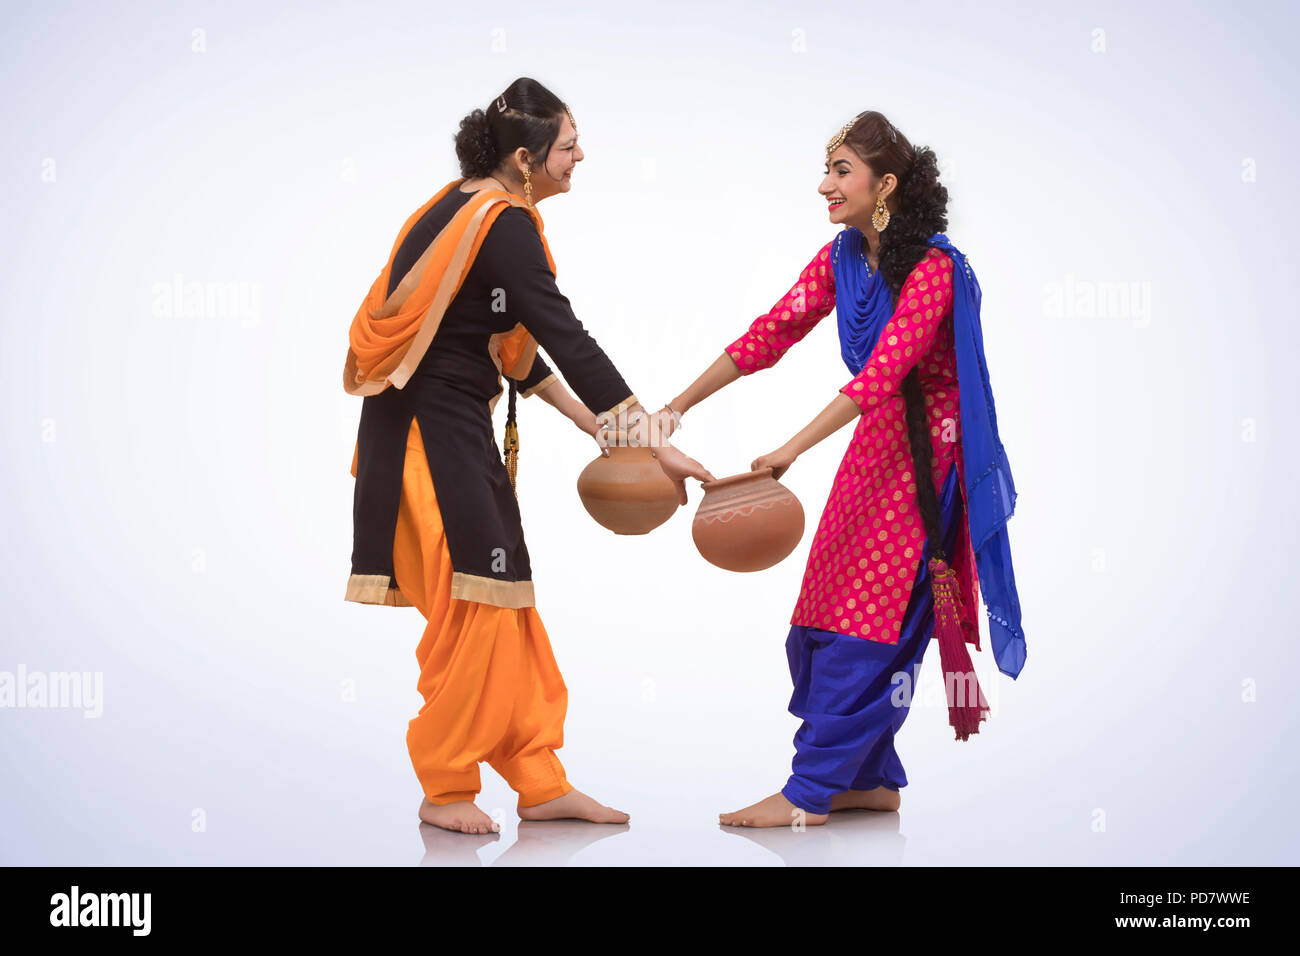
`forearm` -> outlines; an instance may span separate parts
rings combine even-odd
[[[563,384],[558,379],[548,387],[536,393],[543,400],[569,419],[580,429],[590,434],[596,430],[596,416],[582,403],[569,393]]]
[[[594,434],[600,424],[597,415],[570,393],[558,380],[535,394],[568,418],[581,430],[588,434]],[[639,401],[628,408],[629,415],[634,410],[645,411]],[[617,421],[610,421],[611,428],[617,428]]]
[[[839,393],[823,410],[815,419],[786,443],[785,448],[795,456],[800,455],[851,421],[856,421],[863,412],[854,401],[846,395]]]
[[[687,410],[726,385],[741,377],[741,373],[734,361],[725,351],[689,386],[670,402],[673,410],[683,415]]]

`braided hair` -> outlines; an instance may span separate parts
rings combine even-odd
[[[936,154],[929,147],[915,147],[878,111],[863,112],[845,136],[844,144],[852,149],[878,178],[892,172],[900,184],[884,201],[890,215],[887,227],[881,231],[880,272],[888,287],[894,307],[908,276],[928,252],[930,235],[947,230],[948,189],[940,183]],[[932,480],[933,452],[918,368],[914,367],[905,377],[899,388],[905,401],[909,443],[913,461],[918,503],[927,537],[929,556],[947,559],[943,552],[939,500]]]
[[[545,164],[568,110],[566,104],[540,83],[528,77],[519,77],[486,109],[475,109],[462,119],[455,137],[455,149],[463,178],[484,178],[496,172],[504,160],[522,146],[533,157],[529,167],[535,169]],[[518,386],[515,378],[509,378],[509,391],[504,441],[504,460],[508,478],[517,498],[517,463],[519,444],[516,411]]]

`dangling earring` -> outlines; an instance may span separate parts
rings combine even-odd
[[[890,214],[885,204],[883,197],[878,197],[876,207],[872,215],[872,223],[877,232],[883,231],[887,226],[890,220]]]
[[[527,204],[530,209],[534,207],[532,196],[531,175],[529,166],[524,166],[524,185],[525,199]]]

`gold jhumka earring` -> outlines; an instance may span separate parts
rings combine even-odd
[[[878,197],[876,207],[872,215],[872,223],[877,232],[883,231],[887,226],[890,220],[890,214],[888,209],[885,204],[883,197]]]
[[[532,196],[531,176],[530,167],[524,166],[524,183],[525,201],[530,209],[534,208]]]

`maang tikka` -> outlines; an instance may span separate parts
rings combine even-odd
[[[828,160],[832,152],[843,144],[847,134],[858,121],[865,115],[867,111],[863,111],[852,120],[845,124],[836,135],[828,142],[826,150]],[[885,124],[892,143],[897,143],[897,133],[892,124]]]
[[[864,111],[844,125],[839,131],[828,143],[826,149],[826,153],[828,161],[830,156],[844,141],[848,133],[857,122],[866,113]]]

